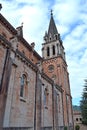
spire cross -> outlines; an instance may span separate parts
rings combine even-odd
[[[2,8],[2,4],[0,2],[0,11]]]
[[[22,21],[21,26],[22,28],[24,23]]]
[[[53,10],[51,8],[51,16],[53,16]]]

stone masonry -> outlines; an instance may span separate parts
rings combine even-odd
[[[43,51],[42,50],[44,57],[41,57],[34,49],[35,42],[30,44],[24,39],[22,31],[22,26],[21,26],[16,29],[6,20],[2,14],[0,14],[0,130],[64,130],[64,127],[67,126],[68,130],[72,130],[73,124],[72,111],[71,96],[70,92],[69,79],[67,70],[67,66],[66,61],[62,60],[61,56],[52,57],[52,54],[50,58],[44,59],[46,56],[47,51],[46,53],[47,44],[42,46],[45,47],[45,52]],[[55,67],[54,68],[52,72],[48,69],[50,64],[51,65]],[[57,42],[53,42],[52,45]],[[49,45],[51,46],[50,42]],[[64,73],[64,78],[63,76]]]

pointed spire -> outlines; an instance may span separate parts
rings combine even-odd
[[[52,41],[60,39],[59,38],[59,36],[56,25],[55,26],[55,22],[53,16],[53,10],[50,11],[51,13],[50,21],[48,31],[49,32],[45,33],[44,40],[46,43]]]
[[[48,37],[50,38],[51,37],[53,39],[55,35],[58,35],[58,32],[53,18],[53,11],[51,9],[51,16],[49,25],[48,32]]]

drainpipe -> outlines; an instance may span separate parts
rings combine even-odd
[[[52,103],[53,115],[53,130],[55,130],[54,125],[54,84],[52,84]]]
[[[10,57],[10,49],[7,49],[5,60],[4,65],[2,77],[1,84],[1,88],[0,95],[1,99],[0,104],[1,107],[0,107],[2,111],[1,111],[0,115],[1,115],[0,119],[1,118],[0,126],[2,129],[3,125],[3,121],[5,109],[6,102],[8,89],[9,81],[11,73],[11,69],[12,61]]]
[[[9,50],[7,48],[6,53],[5,60],[3,70],[1,81],[0,90],[0,92],[1,94],[3,80],[5,71],[6,64],[8,56]]]
[[[36,99],[37,93],[36,95],[37,91],[37,82],[38,78],[37,80],[38,75],[38,71],[36,71],[36,79],[35,92],[35,103],[34,116],[34,130],[36,130]]]

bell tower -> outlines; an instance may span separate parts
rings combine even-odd
[[[64,121],[64,125],[68,127],[69,128],[70,128],[72,124],[73,127],[73,121],[72,104],[72,99],[70,91],[69,76],[68,70],[67,69],[67,65],[66,61],[64,48],[63,43],[61,39],[60,35],[55,24],[55,21],[54,20],[52,10],[51,13],[50,21],[49,25],[48,30],[46,33],[45,31],[44,42],[42,45],[42,55],[44,60],[43,61],[43,70],[48,76],[54,80],[54,83],[61,87],[62,87],[63,91],[63,101]]]
[[[43,45],[42,52],[42,54],[44,59],[48,59],[56,57],[59,55],[61,55],[64,60],[65,60],[65,55],[64,48],[62,44],[62,39],[61,41],[60,35],[57,30],[53,17],[53,14],[51,10],[51,17],[49,25],[48,32],[45,32],[45,34],[44,39],[45,43],[41,45]]]

